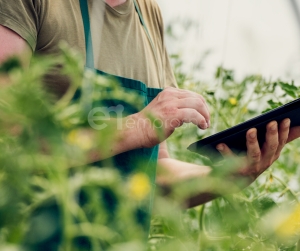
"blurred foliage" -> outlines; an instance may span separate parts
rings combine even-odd
[[[1,83],[10,83],[1,86],[0,99],[0,250],[122,250],[125,245],[130,250],[144,250],[148,230],[141,221],[143,217],[142,205],[147,201],[150,188],[148,177],[141,173],[137,173],[125,178],[116,169],[107,167],[100,168],[96,166],[80,164],[86,162],[86,155],[95,142],[100,142],[99,151],[107,149],[114,136],[114,128],[108,127],[102,130],[92,139],[85,134],[89,109],[105,99],[121,99],[137,108],[141,102],[131,93],[125,93],[114,80],[100,76],[92,71],[84,71],[82,58],[75,52],[63,46],[61,57],[34,58],[29,69],[23,69],[16,59],[6,62],[2,68]],[[46,93],[42,85],[42,77],[56,65],[63,65],[62,74],[68,74],[73,81],[66,95],[57,102],[53,102],[53,97]],[[82,83],[80,99],[73,99],[74,94]]]
[[[141,223],[142,213],[140,208],[147,200],[151,185],[145,174],[137,173],[124,178],[117,169],[112,167],[100,168],[93,165],[84,165],[86,153],[96,141],[100,142],[99,151],[105,151],[114,137],[113,128],[109,127],[97,132],[93,141],[80,131],[87,127],[87,113],[91,107],[98,104],[101,100],[115,98],[130,104],[135,107],[141,104],[132,93],[124,93],[112,79],[97,75],[92,71],[84,71],[81,57],[72,50],[62,47],[62,56],[54,58],[34,58],[29,69],[23,69],[15,59],[2,65],[0,81],[11,82],[0,89],[0,250],[68,250],[72,251],[95,250],[123,251],[162,250],[166,251],[197,250],[283,250],[296,251],[300,228],[299,193],[299,142],[295,141],[287,146],[279,160],[254,183],[239,193],[230,194],[235,184],[223,178],[229,166],[223,165],[224,173],[220,176],[203,178],[178,185],[169,197],[165,197],[158,187],[150,233],[147,241],[148,230]],[[236,82],[233,71],[220,68],[216,70],[215,83],[203,83],[186,74],[182,69],[182,62],[179,55],[172,57],[179,86],[199,93],[204,96],[211,110],[211,128],[204,132],[192,125],[185,125],[177,130],[167,142],[172,156],[185,161],[201,164],[210,164],[209,160],[185,149],[190,143],[241,122],[299,96],[299,90],[294,84],[281,81],[267,81],[261,76],[250,76]],[[62,72],[70,77],[73,83],[68,92],[59,102],[53,102],[53,98],[46,93],[42,87],[42,78],[54,65],[64,65]],[[207,204],[187,210],[182,209],[180,202],[187,196],[208,189],[215,189],[223,196]],[[80,99],[72,99],[78,87],[82,86]]]
[[[181,230],[179,235],[169,241],[165,238],[166,244],[172,246],[172,250],[295,250],[299,250],[298,240],[300,231],[299,212],[300,187],[299,170],[300,157],[299,150],[300,142],[295,141],[290,143],[284,148],[280,158],[249,187],[238,193],[228,194],[228,187],[222,177],[216,181],[215,188],[219,189],[224,196],[204,205],[185,211],[177,218],[181,220]],[[194,153],[189,152],[186,148],[197,139],[201,139],[228,128],[295,99],[299,98],[300,90],[294,83],[286,83],[281,80],[269,81],[258,75],[247,76],[240,81],[236,81],[233,71],[220,67],[216,70],[214,83],[207,83],[195,80],[192,74],[185,73],[180,55],[173,55],[172,58],[176,77],[180,88],[191,90],[200,94],[205,98],[210,108],[211,116],[211,128],[204,131],[193,125],[186,124],[179,128],[175,132],[168,140],[169,149],[173,157],[184,161],[206,165],[212,165],[209,160]],[[153,234],[153,237],[160,236],[164,233],[169,236],[171,229],[163,227],[169,212],[165,212],[161,225],[157,234]],[[224,165],[221,170],[225,178],[230,166],[230,162],[228,166]],[[205,179],[201,183],[213,183],[213,180]],[[196,188],[201,181],[197,181],[192,187]],[[163,214],[158,213],[157,218],[161,218]],[[156,223],[156,229],[160,225]]]

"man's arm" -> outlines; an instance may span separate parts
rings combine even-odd
[[[202,166],[194,164],[181,161],[176,159],[170,158],[167,147],[166,143],[165,141],[160,144],[158,164],[157,175],[156,181],[158,186],[159,186],[168,193],[172,188],[172,186],[175,186],[182,182],[197,178],[202,178],[208,176],[211,171],[211,168],[207,166]],[[216,195],[208,192],[206,193],[199,192],[199,193],[196,192],[197,195],[189,198],[184,203],[187,208],[192,207],[198,205],[203,204],[216,198]]]
[[[114,136],[111,140],[111,145],[104,148],[101,144],[101,136],[103,136],[105,131],[98,131],[91,128],[85,129],[79,132],[77,136],[83,135],[90,138],[95,143],[92,149],[87,150],[85,163],[93,162],[99,160],[130,150],[146,147],[152,147],[163,141],[172,134],[176,127],[180,126],[186,122],[192,122],[200,128],[205,129],[209,126],[209,113],[204,98],[200,95],[189,91],[172,88],[166,88],[146,107],[140,112],[121,119],[122,127],[119,128],[120,121],[112,120],[107,122],[109,130]],[[0,25],[0,64],[12,56],[18,56],[24,59],[26,65],[29,65],[30,59],[32,52],[27,42],[15,32],[5,27]],[[164,125],[164,131],[159,135],[149,119],[149,116],[158,120]],[[127,126],[130,119],[131,126]]]
[[[121,122],[112,120],[107,127],[109,130],[114,132],[114,139],[110,141],[115,143],[103,154],[95,147],[89,154],[94,161],[115,155],[129,150],[141,148],[149,148],[159,144],[170,136],[176,128],[181,126],[184,123],[190,122],[202,129],[208,128],[210,124],[210,117],[207,105],[203,97],[196,93],[186,90],[182,90],[170,87],[163,90],[154,100],[141,111],[135,114],[129,116],[122,119],[121,128],[116,125]],[[99,135],[103,134],[103,131],[98,132],[95,130],[88,130],[88,131],[93,139],[97,139],[97,134]],[[151,121],[151,118],[163,125],[159,132],[155,126]],[[161,148],[160,154],[162,154],[162,150]]]
[[[9,58],[15,56],[21,59],[21,60],[25,66],[29,65],[32,54],[30,47],[26,41],[16,33],[10,29],[0,25],[0,64]],[[136,129],[123,126],[123,130],[116,131],[117,132],[115,140],[119,143],[113,145],[108,149],[107,153],[101,155],[97,146],[89,151],[88,150],[86,162],[96,161],[102,158],[120,153],[129,150],[142,147],[143,143],[140,136],[136,134]],[[78,133],[78,137],[83,136],[91,137],[91,140],[95,139],[95,136],[97,136],[97,132],[92,129],[87,129]],[[3,77],[0,81],[0,86],[7,85],[9,81],[8,79]],[[136,116],[132,116],[131,119],[137,120]]]
[[[173,183],[179,182],[183,180],[188,180],[186,179],[197,177],[203,177],[207,176],[210,172],[211,168],[207,166],[201,166],[193,164],[170,158],[167,147],[166,140],[160,144],[158,162],[159,167],[157,179],[157,183],[161,185],[167,185]]]
[[[300,127],[294,127],[290,129],[290,119],[284,119],[278,127],[276,120],[271,122],[267,125],[266,141],[261,149],[260,149],[257,138],[257,132],[255,128],[250,129],[246,134],[247,144],[247,156],[238,158],[241,164],[237,167],[236,172],[223,179],[237,179],[246,178],[247,184],[251,184],[254,180],[278,159],[285,144],[299,137],[300,135]],[[158,174],[157,181],[158,185],[165,187],[169,190],[178,183],[207,176],[209,176],[211,169],[206,166],[201,166],[180,161],[170,158],[165,141],[160,146],[158,165]],[[188,207],[196,206],[207,202],[217,197],[218,195],[210,191],[204,192],[199,192],[195,191],[194,195],[189,198],[185,201],[185,205]],[[224,157],[236,157],[228,147],[224,144],[217,145],[218,149]]]
[[[32,57],[32,52],[27,42],[15,32],[8,28],[4,26],[0,25],[0,64],[4,62],[11,57],[17,57],[20,59],[24,66],[29,66],[31,55]],[[118,132],[115,139],[119,143],[110,147],[112,148],[105,155],[112,155],[125,151],[141,147],[142,142],[136,132],[134,128],[123,127],[123,130]],[[87,159],[86,161],[89,162],[99,160],[101,156],[96,146],[95,148],[88,152]],[[91,141],[96,135],[98,133],[91,129],[87,129],[78,133],[78,137],[85,136],[91,137]],[[3,76],[0,80],[0,86],[9,84],[9,80]],[[107,156],[102,156],[103,157]]]
[[[16,33],[10,29],[0,25],[0,64],[2,63],[10,57],[15,56],[16,56],[20,57],[23,63],[28,67],[29,63],[30,57],[32,53],[30,47],[26,41]]]

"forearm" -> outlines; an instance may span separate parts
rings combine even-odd
[[[73,136],[73,139],[75,136],[74,142],[78,142],[77,145],[84,148],[85,159],[84,159],[82,164],[90,163],[102,160],[116,155],[121,153],[135,149],[142,148],[145,140],[142,132],[143,128],[138,128],[138,124],[134,122],[138,120],[137,113],[122,119],[112,119],[108,121],[105,121],[106,125],[104,129],[98,130],[91,127],[78,129]],[[83,144],[85,140],[87,144]],[[83,146],[88,145],[88,147]]]
[[[166,193],[166,195],[172,191],[172,188],[176,187],[181,184],[197,179],[202,182],[204,177],[208,177],[211,171],[211,168],[207,166],[202,166],[184,162],[175,159],[167,158],[160,158],[158,161],[158,168],[157,183]],[[182,202],[184,206],[188,208],[203,204],[216,198],[217,194],[212,193],[211,191],[207,191],[203,192],[200,188],[198,192],[197,191],[198,188],[193,189],[193,195],[189,196]]]
[[[158,161],[158,172],[157,183],[160,185],[172,185],[179,182],[185,181],[189,179],[206,177],[210,173],[211,169],[210,167],[206,166],[202,166],[185,162],[178,160],[170,158],[160,158]]]

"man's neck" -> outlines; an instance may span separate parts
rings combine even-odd
[[[115,7],[122,4],[126,2],[128,0],[105,0],[106,3],[112,7]]]

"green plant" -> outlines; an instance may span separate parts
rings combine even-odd
[[[148,233],[141,222],[144,216],[141,209],[147,200],[151,185],[146,177],[138,172],[126,177],[113,167],[100,168],[94,165],[78,164],[85,163],[86,150],[94,143],[80,131],[87,126],[87,111],[91,104],[104,98],[118,98],[138,107],[140,102],[130,93],[125,95],[113,80],[98,76],[91,72],[84,72],[82,61],[79,55],[63,46],[61,57],[33,59],[30,69],[22,69],[17,60],[12,60],[1,67],[2,74],[11,84],[0,88],[0,250],[107,250],[111,251],[126,250],[173,250],[297,250],[297,244],[299,227],[293,223],[299,223],[299,164],[298,141],[286,146],[280,159],[253,184],[239,193],[230,194],[227,188],[233,185],[222,178],[226,172],[210,177],[191,181],[181,184],[166,198],[158,191],[148,244],[145,237]],[[213,86],[196,81],[181,69],[180,56],[176,57],[175,72],[180,86],[200,93],[205,97],[211,108],[212,118],[212,128],[204,132],[193,126],[184,127],[177,130],[168,141],[171,155],[182,160],[200,164],[211,164],[209,160],[185,149],[189,144],[201,138],[245,120],[260,113],[270,105],[273,107],[299,95],[298,90],[294,85],[277,81],[272,82],[266,81],[260,76],[250,76],[238,83],[234,78],[234,72],[220,68],[216,72],[216,82]],[[64,65],[63,72],[69,75],[73,84],[63,99],[55,104],[42,87],[42,76],[52,67],[57,64]],[[204,205],[188,210],[182,210],[180,199],[197,190],[204,191],[208,188],[223,190],[222,197]],[[101,141],[100,150],[104,151],[113,138],[112,128],[97,132],[95,140]],[[77,100],[71,100],[81,82],[93,85],[91,90],[83,86],[81,98]],[[265,107],[256,107],[257,102],[264,103]]]
[[[240,192],[231,195],[224,192],[222,197],[204,205],[186,211],[182,216],[182,229],[183,235],[176,236],[176,244],[180,240],[191,245],[187,250],[297,250],[297,241],[299,237],[299,213],[298,209],[299,201],[299,142],[295,141],[286,146],[279,160],[270,168],[252,185]],[[177,129],[168,141],[172,155],[181,160],[204,165],[213,165],[207,159],[190,152],[186,150],[187,146],[195,140],[195,134],[200,139],[237,124],[275,107],[299,97],[299,89],[292,83],[285,83],[281,80],[275,81],[267,81],[261,76],[248,76],[238,83],[233,76],[235,72],[218,67],[215,76],[215,83],[208,83],[211,85],[194,80],[193,76],[187,76],[182,69],[182,63],[179,56],[174,56],[175,74],[181,88],[189,89],[203,95],[211,108],[212,127],[204,132],[192,125]],[[215,184],[216,188],[222,189],[228,187],[222,178],[226,176],[226,169],[230,171],[229,166],[224,165],[218,169],[221,175]],[[206,179],[195,182],[194,189],[201,183],[206,184],[213,184],[215,180]],[[185,250],[174,243],[173,250]]]

